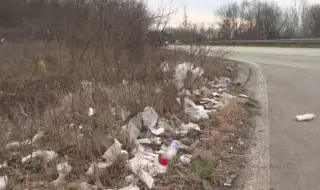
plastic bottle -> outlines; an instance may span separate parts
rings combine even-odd
[[[179,148],[179,146],[178,141],[174,140],[173,140],[164,153],[161,155],[160,162],[161,165],[166,166],[168,165],[170,160],[171,160],[177,155]]]

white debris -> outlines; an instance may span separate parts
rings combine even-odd
[[[300,122],[303,121],[309,121],[314,119],[315,118],[315,114],[308,113],[301,115],[297,115],[296,118],[296,120]]]
[[[129,158],[129,153],[125,150],[121,150],[121,152],[119,158],[119,159],[123,161],[127,161]]]
[[[88,116],[92,116],[95,115],[95,110],[93,108],[89,107],[88,114]]]
[[[8,166],[7,162],[2,163],[4,164],[0,164],[0,169],[3,169],[8,167]]]
[[[144,149],[143,146],[140,146],[140,150],[135,153],[135,157],[128,161],[128,165],[132,172],[138,176],[140,180],[144,182],[148,187],[150,189],[154,188],[154,180],[153,176],[155,176],[159,173],[164,173],[166,170],[166,168],[161,166],[158,159],[159,155],[151,152],[145,151],[140,151]]]
[[[233,172],[229,172],[231,173],[228,173],[226,177],[226,181],[224,182],[224,186],[229,187],[231,187],[233,183],[234,180],[238,177],[238,173]]]
[[[94,185],[92,185],[86,182],[82,182],[81,184],[80,182],[79,189],[80,190],[99,190],[100,188],[98,186]]]
[[[156,94],[158,94],[162,92],[162,89],[160,88],[156,88],[155,90]]]
[[[120,190],[140,190],[140,188],[135,185],[130,185],[130,186],[119,189]]]
[[[51,182],[51,184],[55,185],[56,186],[61,185],[66,183],[66,178],[68,174],[72,171],[72,166],[70,166],[67,162],[63,162],[65,163],[58,164],[56,168],[59,175],[57,179]]]
[[[0,179],[0,190],[5,190],[8,183],[8,178],[5,174],[5,176],[1,176]]]
[[[249,96],[244,94],[239,94],[239,97],[244,98],[249,98]]]
[[[124,85],[128,85],[129,84],[127,80],[123,79],[122,84]]]
[[[201,130],[198,124],[195,124],[190,122],[187,124],[183,124],[181,125],[181,129],[180,133],[185,134],[187,133],[192,129],[199,131],[201,131]]]
[[[137,184],[139,180],[138,176],[134,175],[136,174],[133,174],[126,176],[123,183],[123,186],[135,185]]]
[[[107,160],[107,162],[112,163],[116,161],[121,154],[121,150],[122,144],[116,139],[114,139],[114,142],[108,149],[104,154],[105,155],[101,156]]]
[[[96,173],[100,173],[104,170],[112,165],[112,163],[92,163],[86,173],[86,175],[91,176]]]
[[[1,41],[0,42],[3,43],[5,42],[5,38],[1,38]]]
[[[203,68],[197,67],[195,69],[192,63],[188,63],[184,62],[184,63],[177,65],[175,69],[174,80],[176,86],[178,90],[181,90],[183,88],[184,84],[184,82],[187,77],[188,72],[190,71],[192,75],[191,78],[192,76],[191,82],[194,82],[196,78],[198,78],[202,76],[204,72]]]
[[[31,145],[31,140],[28,139],[22,142],[21,143],[22,146],[29,145]]]
[[[13,149],[20,148],[21,147],[21,143],[17,141],[9,143],[6,145],[6,149]]]
[[[121,125],[121,130],[124,131],[128,130],[127,129],[127,125],[123,125],[122,127]]]
[[[212,112],[209,110],[205,110],[203,106],[197,106],[193,101],[186,97],[184,100],[184,112],[193,119],[197,121],[203,119],[209,119],[208,113]]]
[[[114,117],[115,116],[117,115],[116,110],[115,106],[114,108],[113,106],[111,109],[111,113]]]
[[[144,111],[142,113],[143,124],[149,128],[151,128],[155,127],[156,124],[158,119],[158,115],[156,111],[151,107],[147,106],[149,107],[145,107]]]
[[[181,99],[180,98],[176,98],[177,103],[181,106],[182,106]]]
[[[159,135],[163,134],[165,131],[165,129],[163,128],[159,128],[157,129],[153,128],[149,128],[150,130],[153,134],[158,136]]]
[[[45,134],[44,131],[39,131],[32,139],[32,143],[37,143],[40,139],[44,137]]]
[[[227,77],[220,77],[219,82],[219,84],[224,84],[222,85],[231,84],[232,83],[231,79]]]
[[[162,144],[161,138],[157,137],[153,137],[155,138],[146,138],[137,140],[137,143],[142,144],[155,144],[159,145]]]
[[[188,154],[183,154],[185,155],[181,155],[180,158],[181,162],[184,164],[190,164],[192,157],[192,155]]]
[[[193,91],[193,95],[194,94],[198,96],[200,96],[200,92],[199,89],[197,89]]]
[[[187,96],[191,95],[190,91],[186,89],[182,89],[178,94],[180,96]]]
[[[7,144],[6,145],[6,149],[16,149],[21,148],[21,146],[27,145],[31,145],[31,140],[26,140],[22,142],[15,141]]]
[[[246,144],[240,139],[238,139],[239,145],[243,146],[244,145]]]
[[[45,150],[38,150],[29,155],[23,158],[22,159],[22,163],[28,162],[29,161],[33,159],[33,158],[42,157],[43,157],[45,162],[48,162],[55,159],[55,158],[59,155],[53,151]]]
[[[212,95],[215,97],[219,97],[221,95],[217,92],[213,92]]]
[[[167,120],[161,119],[160,119],[158,123],[158,128],[163,128],[168,131],[173,131],[172,127],[165,121]]]
[[[135,140],[139,137],[140,133],[140,129],[142,128],[142,113],[140,113],[138,114],[134,117],[129,120],[127,128],[126,128],[129,135],[129,138],[131,142],[137,141]]]

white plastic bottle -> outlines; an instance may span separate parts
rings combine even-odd
[[[178,141],[174,140],[173,140],[169,146],[167,148],[165,152],[161,155],[160,162],[161,165],[166,166],[169,164],[169,161],[176,157],[177,153],[178,153],[179,147]]]

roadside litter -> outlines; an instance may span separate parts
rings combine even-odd
[[[102,157],[106,160],[107,163],[112,163],[116,161],[117,161],[118,158],[121,154],[121,150],[122,144],[116,139],[114,139],[114,141],[113,145],[111,145],[107,151],[106,151]]]
[[[233,81],[229,78],[225,77],[220,77],[219,82],[221,84],[231,84],[232,82]]]
[[[249,98],[249,96],[244,94],[239,94],[238,96],[242,98]]]
[[[42,157],[47,164],[48,162],[53,160],[58,157],[58,154],[53,151],[47,150],[38,150],[33,152],[31,152],[33,153],[27,156],[22,158],[21,161],[23,163],[25,163],[32,160],[33,159],[38,157]]]
[[[1,176],[0,179],[0,190],[5,190],[8,183],[8,178],[5,174],[5,176]]]
[[[89,167],[83,176],[89,179],[97,176],[101,177],[108,168],[115,165],[118,160],[124,161],[126,169],[132,172],[126,176],[122,176],[123,181],[120,180],[119,190],[139,190],[137,181],[142,181],[149,189],[153,189],[156,185],[156,175],[166,173],[167,169],[174,166],[173,162],[177,162],[181,166],[189,165],[193,159],[192,154],[201,142],[200,131],[203,130],[198,122],[213,117],[215,112],[227,104],[230,99],[235,97],[228,93],[227,87],[231,82],[230,78],[223,77],[210,81],[207,78],[200,81],[199,86],[195,85],[189,88],[184,87],[185,80],[190,78],[192,84],[205,73],[201,67],[195,67],[190,63],[183,63],[176,66],[173,84],[179,89],[179,96],[175,99],[184,113],[165,115],[161,118],[153,107],[147,106],[142,110],[132,117],[130,112],[125,108],[121,108],[118,113],[122,131],[125,137],[123,138],[114,139],[112,145],[108,144],[109,147],[103,147],[103,151],[90,163]],[[26,165],[38,158],[42,158],[47,163],[54,160],[61,160],[56,152],[52,150],[40,150],[36,149],[32,153],[21,159],[22,164]],[[51,185],[58,186],[67,183],[68,176],[73,170],[72,163],[67,161],[56,165],[56,169],[59,176],[55,180],[51,181]],[[33,144],[40,144],[41,140],[46,137],[45,131],[40,131],[32,138],[21,142],[17,141],[5,145],[6,149],[17,149],[26,146],[33,146]],[[87,138],[87,131],[91,128],[84,123],[80,123],[67,125],[81,132],[81,139]],[[78,182],[77,187],[82,190],[86,190],[101,189],[100,184],[93,185],[86,182]],[[94,120],[99,115],[94,108],[90,107],[84,111],[89,119]],[[94,89],[92,83],[87,81],[82,81],[81,86],[84,90],[92,93]],[[4,189],[7,183],[7,175],[0,178],[0,190]],[[170,68],[167,63],[163,63],[163,72],[168,72]],[[116,116],[116,108],[110,108],[114,116]],[[127,81],[123,80],[123,85],[129,85]],[[8,166],[4,163],[0,168],[4,168]],[[244,145],[240,138],[239,145]],[[129,137],[129,141],[123,140]],[[240,94],[239,96],[246,97]]]
[[[95,114],[95,110],[94,109],[90,107],[88,111],[88,116],[94,116]]]
[[[95,174],[96,173],[100,174],[102,172],[107,168],[111,166],[113,164],[111,163],[92,163],[89,168],[85,174],[89,176],[91,176]]]
[[[178,90],[181,90],[183,88],[184,84],[184,82],[187,77],[188,72],[191,72],[191,82],[193,83],[196,79],[200,77],[204,74],[204,70],[202,68],[198,67],[195,67],[194,69],[194,65],[191,63],[183,62],[185,63],[179,64],[177,65],[175,69],[175,73],[174,77],[176,86]]]
[[[28,139],[22,142],[19,142],[17,141],[6,144],[6,149],[17,149],[22,147],[23,146],[34,144],[38,143],[40,139],[42,139],[44,137],[45,133],[43,131],[39,131],[32,139],[33,140],[30,140]]]
[[[179,148],[179,146],[178,141],[174,141],[176,140],[172,141],[168,148],[166,150],[161,156],[160,161],[161,165],[166,166],[170,163],[168,162],[173,159],[177,155]]]
[[[295,117],[298,122],[304,121],[308,121],[312,120],[316,117],[315,114],[307,113],[308,114],[298,115]]]
[[[180,159],[183,164],[190,164],[191,163],[192,155],[188,154],[184,154],[186,155],[182,155],[181,154]]]
[[[165,170],[161,170],[158,158],[159,155],[157,154],[152,153],[152,149],[149,151],[145,150],[142,145],[139,145],[139,146],[138,150],[134,153],[134,157],[128,161],[128,165],[132,172],[137,175],[140,179],[142,181],[147,185],[150,190],[154,187],[154,180],[153,176],[155,176],[160,172],[164,174]]]
[[[56,168],[59,175],[57,179],[51,182],[51,184],[55,185],[56,186],[61,185],[66,183],[66,178],[68,174],[72,171],[72,167],[66,162],[60,164],[58,164]]]
[[[86,182],[82,182],[81,184],[80,182],[79,189],[80,190],[98,190],[102,188],[97,187],[99,186],[93,185],[92,185]]]
[[[209,119],[208,113],[212,112],[209,110],[205,110],[203,106],[199,105],[196,105],[193,101],[186,97],[184,100],[184,112],[194,120],[197,121],[203,119]]]

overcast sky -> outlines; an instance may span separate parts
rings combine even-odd
[[[183,6],[187,6],[188,19],[193,22],[199,24],[203,23],[207,26],[215,22],[218,18],[214,16],[215,11],[220,7],[225,4],[231,2],[240,2],[243,0],[173,0],[173,4],[172,8],[173,10],[178,9],[178,11],[171,17],[170,22],[170,26],[176,26],[180,25],[183,19]],[[158,7],[168,5],[171,0],[147,0],[149,8],[154,10]],[[294,0],[279,0],[275,2],[277,2],[280,6],[285,7],[292,5]],[[308,0],[308,3],[320,3],[320,0]],[[297,2],[300,0],[296,0]]]

